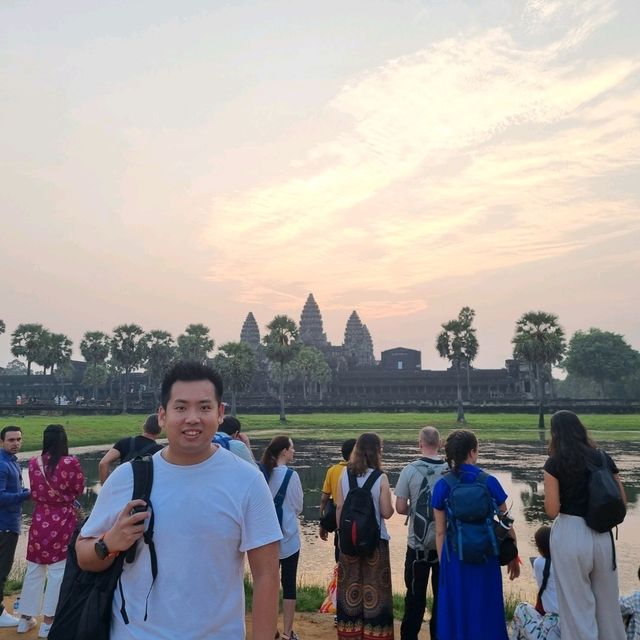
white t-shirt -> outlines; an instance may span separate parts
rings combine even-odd
[[[376,518],[380,527],[380,538],[384,540],[390,540],[390,536],[387,531],[385,520],[380,515],[380,495],[382,474],[374,483],[371,489],[375,510]],[[345,500],[349,490],[349,485],[348,474],[345,469],[340,478],[343,501]],[[362,487],[373,471],[373,469],[369,468],[364,476],[359,476],[356,478],[358,486]]]
[[[559,609],[555,581],[555,574],[553,562],[551,562],[550,572],[548,581],[542,596],[542,604],[546,613],[559,613]],[[535,558],[533,563],[534,575],[539,589],[542,584],[544,567],[545,563],[545,558],[539,556]]]
[[[257,466],[255,460],[251,451],[244,442],[240,441],[241,440],[230,439],[229,444],[229,450],[236,455],[242,459],[255,466]]]
[[[299,475],[294,470],[286,490],[283,505],[282,536],[280,542],[280,559],[286,558],[296,553],[301,547],[298,517],[303,507],[303,491]],[[269,488],[273,497],[277,494],[288,468],[285,464],[274,467],[269,479]]]
[[[245,637],[243,576],[244,552],[278,540],[282,537],[271,496],[259,471],[221,447],[209,459],[196,465],[180,466],[167,463],[158,451],[153,457],[154,476],[151,498],[155,517],[154,538],[158,562],[158,575],[148,598],[148,618],[144,622],[145,600],[151,586],[151,567],[148,545],[138,542],[138,556],[133,564],[124,564],[122,584],[130,624],[125,625],[120,614],[121,596],[116,588],[112,611],[111,640],[213,640]],[[97,537],[109,529],[132,494],[133,476],[129,463],[118,467],[109,477],[102,489],[89,519],[81,531],[84,537]]]

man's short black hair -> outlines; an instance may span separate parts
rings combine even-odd
[[[11,425],[9,425],[5,427],[0,431],[0,440],[4,441],[5,437],[8,432],[17,431],[21,433],[22,433],[21,428],[17,426]]]
[[[357,441],[356,439],[349,439],[344,441],[341,448],[342,455],[345,461],[349,461],[350,456]]]
[[[213,384],[217,401],[221,403],[223,392],[223,382],[221,376],[214,370],[210,367],[195,361],[179,361],[167,371],[162,381],[160,399],[162,407],[166,409],[171,393],[171,389],[175,382],[191,382],[195,381],[208,380]]]
[[[145,421],[143,427],[143,431],[151,435],[156,435],[160,434],[161,430],[159,423],[157,414],[150,414]]]
[[[218,431],[221,431],[229,435],[233,435],[241,430],[241,423],[236,417],[232,416],[224,416],[223,420],[218,429]]]

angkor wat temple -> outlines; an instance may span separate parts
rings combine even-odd
[[[422,369],[420,351],[400,346],[382,352],[380,360],[376,361],[371,333],[354,309],[346,322],[342,345],[332,345],[324,332],[322,315],[313,295],[309,294],[301,313],[299,327],[300,340],[306,345],[315,347],[322,352],[331,370],[331,381],[323,385],[312,385],[305,395],[301,382],[289,381],[286,386],[287,406],[304,410],[408,408],[451,406],[458,394],[455,369],[435,370]],[[524,363],[507,359],[503,369],[465,368],[461,376],[463,399],[476,406],[486,404],[521,404],[533,400],[529,367]],[[26,394],[30,405],[51,404],[53,396],[64,393],[72,400],[78,395],[91,399],[91,390],[82,383],[86,362],[74,361],[74,374],[72,379],[63,382],[49,375],[4,375],[0,376],[0,406],[15,406],[17,395]],[[277,384],[270,379],[269,366],[262,344],[259,326],[253,313],[249,313],[242,326],[240,340],[250,345],[257,355],[258,367],[249,391],[238,395],[238,405],[241,411],[269,411],[277,405]],[[144,373],[133,373],[130,378],[129,396],[131,409],[153,408],[153,392],[148,386],[148,376]],[[104,406],[118,405],[121,381],[111,382],[88,404]]]
[[[456,374],[452,368],[445,371],[424,370],[421,366],[421,352],[401,346],[381,352],[380,362],[375,359],[373,341],[369,330],[354,309],[347,320],[342,345],[334,345],[329,342],[324,331],[322,315],[313,295],[309,294],[301,313],[299,327],[300,340],[306,345],[315,347],[321,351],[332,370],[332,380],[325,387],[316,389],[315,396],[307,399],[314,404],[338,406],[378,406],[385,403],[408,405],[448,404],[456,398],[457,390]],[[533,398],[528,365],[512,360],[507,360],[503,369],[478,369],[471,367],[462,374],[463,398],[474,402],[493,401],[525,400]],[[259,327],[254,315],[250,312],[243,323],[240,339],[250,345],[257,354],[259,365],[251,391],[241,396],[243,402],[251,404],[264,404],[274,397],[275,391],[266,374],[268,364],[262,348]],[[287,385],[288,402],[301,403],[302,389],[293,381]]]

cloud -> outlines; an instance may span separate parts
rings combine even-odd
[[[395,59],[346,85],[328,105],[327,118],[339,113],[341,126],[330,140],[310,148],[304,158],[290,158],[290,179],[215,199],[208,238],[225,267],[222,279],[236,281],[239,299],[246,302],[266,295],[299,298],[310,289],[330,304],[349,297],[370,316],[409,314],[422,308],[412,289],[446,275],[460,277],[568,254],[596,240],[638,229],[637,196],[621,196],[598,182],[598,178],[637,166],[640,158],[640,94],[636,83],[640,57],[589,55],[583,50],[590,36],[613,17],[611,3],[577,2],[528,2],[526,12],[541,23],[564,25],[564,32],[550,43],[524,49],[506,28],[446,39],[416,53]]]

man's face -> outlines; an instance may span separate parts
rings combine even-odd
[[[212,446],[211,442],[223,417],[223,407],[218,403],[213,383],[207,379],[199,381],[178,381],[173,384],[166,408],[161,407],[158,415],[159,423],[165,432],[169,443],[166,460],[174,464],[187,465],[196,464],[205,460],[211,455]]]
[[[13,455],[17,454],[20,450],[22,442],[22,433],[19,431],[8,431],[5,435],[5,439],[0,441],[4,450],[9,453]]]

